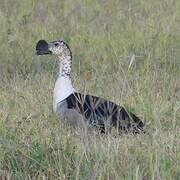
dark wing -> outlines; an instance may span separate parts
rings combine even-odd
[[[102,131],[104,129],[105,131],[106,126],[111,127],[113,126],[118,128],[124,131],[130,131],[134,133],[138,133],[143,130],[144,123],[143,125],[143,123],[137,116],[130,112],[126,111],[126,109],[113,103],[113,102],[105,100],[105,99],[94,96],[88,95],[84,95],[79,93],[75,93],[70,95],[67,99],[68,108],[72,108],[75,109],[84,116],[86,121],[88,121],[89,124],[100,127]]]

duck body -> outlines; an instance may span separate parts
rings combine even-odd
[[[37,55],[52,54],[56,55],[59,60],[59,68],[58,77],[55,83],[54,91],[53,96],[53,110],[59,117],[63,121],[68,122],[72,125],[76,127],[94,127],[98,128],[102,132],[110,131],[112,127],[114,127],[121,131],[125,132],[129,132],[134,134],[144,132],[143,128],[144,124],[136,115],[131,112],[127,111],[125,108],[105,99],[100,97],[89,95],[85,95],[78,92],[74,89],[72,83],[71,78],[71,74],[72,54],[70,49],[68,45],[63,41],[55,41],[48,43],[44,40],[41,40],[37,43],[36,50]]]
[[[69,96],[64,100],[57,105],[57,109],[56,113],[61,117],[64,119],[68,119],[68,120],[71,124],[81,126],[85,124],[87,125],[85,126],[95,127],[99,129],[102,133],[110,131],[113,127],[117,127],[120,131],[127,132],[125,133],[130,132],[134,134],[138,133],[143,130],[143,126],[144,126],[143,122],[134,114],[130,112],[129,112],[123,107],[119,106],[112,102],[96,96],[89,95],[85,95],[80,93],[75,92]]]

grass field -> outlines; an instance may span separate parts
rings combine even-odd
[[[0,0],[0,179],[6,178],[13,179],[87,179],[91,180],[96,179],[112,179],[161,180],[180,180],[180,0],[151,0],[68,0],[64,1],[52,0]],[[70,45],[73,55],[73,83],[77,90],[109,99],[128,108],[144,120],[148,134],[135,136],[129,135],[116,136],[113,134],[101,136],[93,133],[88,137],[65,124],[61,123],[52,111],[52,92],[56,75],[57,62],[54,58],[49,56],[37,57],[35,53],[35,45],[39,39],[54,40],[63,39]]]

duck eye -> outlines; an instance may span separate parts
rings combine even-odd
[[[58,45],[58,43],[53,44],[55,45],[56,48]]]

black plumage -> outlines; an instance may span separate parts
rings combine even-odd
[[[143,128],[144,124],[136,115],[131,112],[127,111],[124,107],[119,106],[112,102],[99,97],[88,95],[84,95],[80,93],[74,93],[67,97],[66,99],[67,105],[69,109],[73,109],[79,112],[87,123],[98,128],[103,132],[109,131],[112,127],[115,127],[124,132],[130,132],[134,134],[142,132],[144,132]]]

